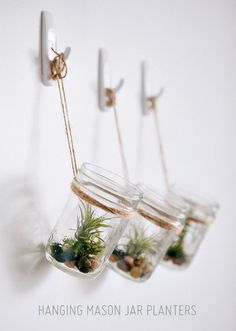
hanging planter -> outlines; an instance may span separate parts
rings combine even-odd
[[[185,223],[183,230],[176,238],[174,242],[169,248],[164,258],[164,262],[166,265],[178,268],[186,268],[190,264],[196,253],[209,226],[214,220],[216,213],[219,208],[217,202],[203,196],[193,193],[189,191],[185,188],[175,185],[170,188],[170,195],[182,198],[188,203],[190,207],[188,216]]]
[[[176,234],[181,233],[188,210],[186,204],[177,202],[173,199],[167,201],[164,195],[160,195],[147,188],[142,187],[143,193],[143,198],[139,205],[138,210],[133,220],[130,221],[113,253],[110,258],[110,264],[111,268],[120,274],[134,281],[144,281],[149,278],[165,254],[168,248],[171,244]]]
[[[70,158],[73,175],[74,178],[71,185],[72,192],[63,212],[48,241],[46,249],[46,258],[54,265],[61,270],[75,276],[80,275],[86,276],[90,278],[96,278],[103,270],[123,231],[127,224],[127,222],[134,214],[142,195],[139,189],[127,180],[104,169],[91,164],[85,163],[78,169],[70,121],[64,84],[64,79],[67,74],[67,65],[65,61],[66,57],[64,53],[59,53],[52,49],[55,56],[49,63],[51,80],[55,80],[57,83],[59,94]]]
[[[49,239],[46,251],[46,258],[58,268],[72,275],[85,275],[91,278],[97,277],[103,270],[122,233],[126,226],[128,221],[134,214],[141,197],[140,191],[133,185],[126,182],[123,178],[116,175],[97,166],[86,163],[82,166],[77,176],[73,181],[71,186],[72,192],[62,214]]]

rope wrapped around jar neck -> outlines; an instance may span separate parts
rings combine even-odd
[[[80,188],[79,184],[74,181],[73,181],[71,185],[71,188],[74,193],[80,198],[90,204],[94,206],[102,209],[105,211],[121,217],[126,219],[130,219],[134,216],[135,212],[136,211],[128,211],[121,209],[115,208],[107,205],[99,201],[87,193],[86,193]],[[113,192],[113,196],[115,196],[120,199],[119,195],[115,195]]]
[[[165,229],[169,231],[171,231],[177,234],[179,234],[182,232],[183,226],[183,225],[179,223],[179,224],[168,222],[165,221],[160,218],[149,213],[146,210],[139,208],[137,212],[143,217],[150,221],[154,224]]]

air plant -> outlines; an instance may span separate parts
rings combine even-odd
[[[185,263],[187,258],[186,255],[184,248],[184,244],[185,236],[187,232],[189,224],[189,222],[186,222],[184,227],[181,233],[178,237],[178,239],[171,245],[167,251],[166,255],[164,259],[167,260],[172,260],[173,263],[179,265],[181,265]]]
[[[148,260],[148,256],[154,252],[157,246],[157,242],[153,236],[147,235],[146,229],[142,227],[138,227],[137,225],[133,225],[129,232],[126,236],[127,242],[124,244],[120,244],[113,252],[110,258],[110,262],[117,262],[117,267],[123,271],[129,273],[134,278],[138,278],[142,277],[151,272],[153,268],[151,264]]]
[[[54,258],[59,262],[64,262],[67,266],[72,268],[77,267],[80,271],[84,273],[91,272],[99,266],[100,262],[100,258],[105,249],[105,245],[103,240],[101,237],[102,229],[110,227],[109,225],[104,222],[109,219],[105,216],[97,216],[95,212],[89,204],[82,202],[82,206],[78,208],[80,208],[80,216],[77,216],[77,227],[75,231],[74,237],[65,237],[61,243],[55,243],[51,245],[51,253]]]

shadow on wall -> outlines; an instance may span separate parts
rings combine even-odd
[[[0,203],[1,226],[5,237],[1,239],[1,243],[5,252],[6,264],[6,269],[9,274],[9,278],[15,287],[20,290],[28,290],[33,287],[46,276],[49,270],[49,266],[45,258],[45,243],[50,232],[49,224],[46,218],[43,214],[39,205],[39,197],[34,184],[29,177],[17,177],[1,182],[0,198],[1,204]]]
[[[51,265],[47,261],[45,255],[45,247],[51,231],[50,224],[46,216],[43,212],[38,186],[32,178],[37,178],[40,134],[40,123],[42,112],[40,108],[41,102],[41,93],[43,88],[40,78],[40,55],[31,50],[29,53],[30,59],[35,65],[35,92],[34,103],[32,106],[32,121],[30,127],[30,135],[25,174],[20,176],[14,175],[6,179],[0,180],[0,229],[2,234],[0,242],[0,250],[4,252],[2,262],[6,271],[6,275],[13,287],[20,291],[28,291],[32,289],[45,279],[51,269]],[[91,287],[91,281],[80,281],[81,291],[88,291]],[[93,289],[104,281],[104,277],[100,277],[97,281],[94,281],[92,287]],[[95,133],[93,142],[97,142],[99,135],[99,128]],[[98,113],[98,122],[100,115]]]

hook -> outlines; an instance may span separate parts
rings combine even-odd
[[[120,80],[117,85],[117,86],[113,88],[113,92],[116,94],[122,87],[124,83],[124,79],[123,78],[121,79]]]
[[[147,73],[147,64],[144,62],[142,62],[141,67],[141,105],[142,111],[144,115],[148,115],[151,111],[150,106],[149,108],[149,103],[148,101],[150,97],[147,93],[147,77],[146,79]],[[162,86],[156,95],[154,95],[156,99],[159,99],[163,94],[165,89]]]
[[[57,38],[54,20],[52,15],[50,12],[46,11],[42,11],[41,14],[41,62],[42,80],[44,84],[44,85],[49,86],[55,85],[57,83],[55,81],[51,79],[51,75],[50,62],[55,56],[54,51],[53,53],[52,49],[57,50]],[[68,58],[71,51],[71,47],[66,47],[64,52],[64,56],[66,60]]]
[[[124,83],[124,79],[121,79],[118,83],[114,88],[112,88],[111,79],[111,74],[110,69],[108,52],[104,49],[100,49],[99,52],[98,73],[98,101],[99,107],[101,111],[107,111],[110,107],[107,106],[107,100],[106,89],[112,89],[113,93],[116,94],[122,87]]]
[[[162,86],[156,96],[157,100],[158,99],[163,95],[165,88],[163,87]]]

